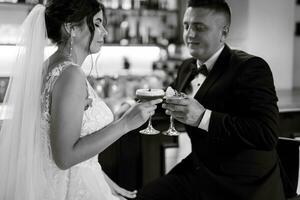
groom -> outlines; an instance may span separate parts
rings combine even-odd
[[[223,199],[238,200],[281,200],[285,199],[281,181],[277,156],[275,148],[278,135],[278,116],[277,99],[271,71],[268,65],[262,58],[248,54],[242,51],[233,50],[224,43],[229,31],[231,17],[230,8],[224,0],[190,0],[184,16],[183,23],[184,28],[183,37],[192,58],[185,60],[179,70],[173,88],[188,94],[189,99],[177,100],[168,99],[163,106],[167,113],[185,125],[192,144],[192,152],[168,174],[145,186],[138,194],[137,200],[219,200]]]

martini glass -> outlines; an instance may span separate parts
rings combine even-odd
[[[136,91],[136,95],[138,99],[139,99],[143,102],[157,99],[161,99],[163,98],[165,94],[164,90],[160,89],[137,89]],[[150,135],[155,135],[160,133],[161,132],[153,128],[151,118],[152,120],[151,115],[148,122],[148,124],[147,128],[139,131],[141,134]]]
[[[180,135],[180,132],[177,131],[174,125],[174,119],[172,115],[170,115],[170,125],[168,129],[169,130],[164,131],[163,134],[169,136],[176,136]],[[185,99],[186,97],[176,93],[176,95],[175,96],[167,97],[165,98],[172,99]]]

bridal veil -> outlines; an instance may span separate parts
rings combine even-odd
[[[0,200],[38,200],[43,199],[42,195],[47,187],[46,180],[43,168],[43,157],[41,153],[42,146],[45,145],[40,133],[41,105],[41,92],[43,80],[43,73],[47,71],[47,67],[44,63],[44,49],[47,43],[47,35],[45,23],[45,7],[42,5],[36,5],[25,20],[21,27],[21,35],[17,43],[18,53],[16,63],[13,67],[8,88],[3,104],[7,107],[5,115],[9,118],[3,121],[0,133]]]

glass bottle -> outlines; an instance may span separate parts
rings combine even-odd
[[[133,8],[136,9],[140,9],[140,0],[133,0],[134,4],[133,2]]]
[[[121,43],[125,45],[129,43],[130,38],[129,34],[130,30],[129,23],[126,15],[123,15],[122,18],[122,20],[120,24],[120,35]]]
[[[111,0],[111,8],[114,9],[118,9],[119,7],[119,0]]]
[[[131,0],[122,0],[122,9],[128,10],[132,8],[131,2],[132,4]]]
[[[148,9],[148,1],[146,0],[140,0],[140,7],[146,9]]]
[[[168,10],[177,10],[178,9],[177,0],[165,0],[167,1],[167,5],[166,5]]]

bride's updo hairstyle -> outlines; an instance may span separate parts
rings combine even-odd
[[[106,18],[104,5],[96,0],[49,0],[46,6],[45,17],[46,27],[47,31],[47,35],[51,42],[58,45],[63,44],[67,42],[70,36],[70,35],[65,33],[67,32],[62,28],[65,23],[70,23],[79,27],[83,25],[86,20],[86,22],[88,27],[91,34],[89,45],[91,44],[94,34],[95,29],[93,21],[93,17],[100,11],[104,12],[103,13],[104,19],[104,26],[106,22]]]

